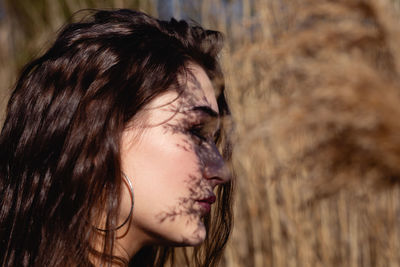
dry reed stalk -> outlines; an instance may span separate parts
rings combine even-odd
[[[400,197],[399,187],[400,177],[400,89],[399,57],[400,49],[398,11],[387,1],[320,1],[309,0],[287,5],[284,16],[276,12],[277,1],[269,5],[257,2],[265,27],[263,38],[254,44],[246,44],[234,53],[226,65],[232,90],[233,111],[237,122],[237,145],[235,153],[235,163],[238,174],[237,219],[229,254],[236,256],[233,266],[399,266]]]

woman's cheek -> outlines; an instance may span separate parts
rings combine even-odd
[[[193,150],[187,147],[183,148],[182,146],[187,144],[184,138],[177,135],[173,135],[169,137],[166,135],[159,136],[154,139],[150,132],[148,138],[143,138],[140,145],[136,151],[132,151],[132,154],[137,155],[131,157],[132,161],[127,168],[131,169],[132,177],[132,181],[136,198],[135,202],[137,206],[141,205],[149,207],[151,202],[153,207],[159,205],[158,211],[162,207],[165,209],[171,209],[174,204],[184,198],[191,198],[192,185],[193,181],[201,179],[201,175],[199,161],[196,154]],[[173,140],[168,142],[166,139]]]

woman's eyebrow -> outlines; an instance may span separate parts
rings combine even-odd
[[[219,113],[214,110],[210,107],[205,105],[206,106],[196,106],[191,109],[194,111],[200,111],[205,113],[210,116],[214,118],[218,118],[219,117]]]

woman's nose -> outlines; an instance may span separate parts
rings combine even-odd
[[[215,145],[211,145],[213,146],[208,150],[209,152],[204,154],[202,161],[204,165],[203,168],[203,176],[211,182],[213,187],[217,186],[216,185],[225,183],[231,180],[231,173],[227,165]]]

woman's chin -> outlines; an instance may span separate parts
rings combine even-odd
[[[197,246],[201,245],[204,241],[206,237],[206,230],[203,224],[201,225],[200,225],[193,231],[189,232],[186,234],[182,235],[180,239],[175,243],[175,246]]]
[[[197,246],[203,243],[206,237],[206,230],[203,224],[202,226],[197,229],[196,231],[189,239],[190,242],[186,245],[191,246]]]

